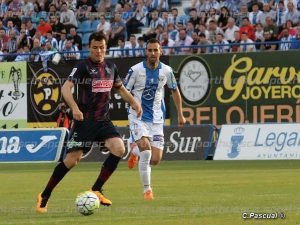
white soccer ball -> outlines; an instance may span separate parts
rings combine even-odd
[[[96,194],[90,191],[85,191],[87,192],[79,193],[78,195],[75,202],[75,205],[78,212],[84,215],[90,215],[94,213],[94,210],[99,208],[100,204],[99,200]]]

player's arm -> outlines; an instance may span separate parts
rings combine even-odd
[[[178,117],[178,123],[181,127],[182,126],[185,124],[186,120],[183,115],[182,106],[182,102],[181,95],[178,88],[174,89],[172,89],[172,94],[175,105],[177,109]]]
[[[142,114],[142,109],[140,103],[137,102],[132,95],[124,86],[122,83],[123,82],[119,82],[114,85],[114,86],[119,95],[121,96],[124,101],[128,102],[131,106],[136,112],[137,113],[137,117],[140,117]]]
[[[78,106],[73,97],[72,90],[72,89],[74,86],[73,82],[68,80],[63,84],[62,90],[62,94],[64,99],[68,105],[71,109],[72,111],[73,117],[75,120],[82,121],[83,119],[83,115],[81,111],[79,110]]]

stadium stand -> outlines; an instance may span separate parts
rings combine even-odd
[[[102,14],[107,22],[105,30],[106,36],[110,37],[111,30],[110,25],[114,23],[114,13],[120,13],[122,18],[127,18],[121,22],[125,24],[125,41],[129,40],[131,33],[126,32],[128,26],[136,26],[130,31],[135,31],[134,35],[138,38],[142,36],[148,38],[152,36],[162,41],[162,33],[167,30],[169,37],[169,42],[174,42],[174,46],[178,49],[183,48],[181,43],[190,43],[187,39],[192,40],[190,51],[185,52],[185,54],[200,52],[192,49],[199,48],[214,49],[214,45],[225,46],[226,52],[249,50],[254,48],[238,48],[239,45],[253,41],[256,47],[254,51],[268,51],[279,50],[283,51],[299,49],[300,31],[299,25],[300,11],[296,1],[292,0],[267,1],[257,0],[252,1],[240,0],[217,1],[213,0],[185,0],[181,1],[175,0],[164,1],[164,5],[155,8],[159,16],[158,20],[152,21],[152,13],[158,0],[147,1],[143,0],[133,0],[123,1],[111,0],[101,1],[97,0],[92,2],[96,12],[88,10],[83,19],[77,17],[77,33],[82,39],[83,46],[87,48],[90,33],[96,31]],[[21,7],[14,7],[5,1],[1,2],[0,19],[0,52],[22,54],[23,45],[27,43],[20,39],[27,39],[31,51],[34,38],[39,38],[42,47],[47,39],[45,35],[40,36],[35,29],[39,24],[39,18],[43,18],[55,30],[54,37],[59,42],[61,33],[66,31],[68,36],[70,36],[69,30],[73,25],[68,24],[68,15],[64,14],[64,18],[61,18],[61,3],[52,2],[47,5],[38,5],[38,3],[24,3],[19,0],[15,0]],[[78,1],[67,1],[68,9],[77,16],[78,13]],[[17,46],[12,49],[10,33],[13,29],[16,33]],[[58,22],[54,24],[49,19],[51,15],[56,15]],[[270,48],[263,42],[274,42],[276,46]],[[242,33],[251,39],[248,41],[241,41]],[[180,37],[180,32],[183,28],[187,32],[185,37]],[[223,35],[224,40],[218,42],[215,37]],[[20,32],[22,28],[26,30],[26,35],[21,37]],[[32,20],[33,28],[28,27],[27,20]],[[234,21],[234,30],[228,21],[228,20]],[[117,48],[116,42],[112,42],[111,48]],[[15,57],[1,57],[4,61]],[[152,26],[150,34],[143,35],[150,30],[148,26]],[[128,10],[123,12],[124,4]],[[171,44],[163,43],[166,48]],[[214,51],[204,51],[209,54]],[[110,52],[109,56],[116,55]],[[63,25],[58,21],[64,21]],[[82,57],[87,55],[81,53]],[[269,32],[271,36],[267,37]]]

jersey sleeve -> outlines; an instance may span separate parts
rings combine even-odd
[[[168,70],[167,81],[167,85],[169,89],[176,90],[177,88],[177,84],[175,76],[171,67],[170,66]]]
[[[132,68],[130,68],[125,79],[125,84],[124,84],[127,90],[131,91],[133,89],[136,77],[135,73]]]

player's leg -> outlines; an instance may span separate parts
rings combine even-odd
[[[135,167],[137,165],[140,153],[140,151],[137,145],[134,141],[132,137],[130,137],[128,141],[130,142],[130,152],[129,157],[127,162],[129,170],[130,169],[131,169]]]
[[[36,211],[40,213],[44,213],[47,212],[47,203],[50,197],[52,192],[57,185],[64,177],[80,160],[82,158],[83,152],[82,150],[75,150],[77,151],[72,151],[68,153],[67,153],[66,157],[63,162],[60,162],[55,168],[43,192],[38,195],[37,202]]]
[[[125,148],[124,143],[119,134],[111,122],[105,122],[103,126],[102,127],[102,131],[103,129],[101,136],[105,141],[105,146],[110,152],[108,156],[104,162],[101,168],[99,175],[91,189],[98,197],[102,205],[110,206],[112,203],[110,200],[105,198],[102,193],[102,188],[103,186],[113,173],[116,169],[121,158],[125,152]]]
[[[151,199],[147,198],[148,197],[148,193],[151,193],[152,195],[151,180],[151,168],[150,164],[151,156],[152,155],[150,143],[148,137],[143,136],[142,138],[141,138],[137,141],[136,142],[139,148],[140,152],[139,166],[139,170],[141,181],[143,185],[144,193],[144,198],[147,200],[151,200],[153,199],[153,195]]]
[[[69,171],[72,168],[79,162],[83,155],[83,154],[88,152],[90,148],[84,145],[88,140],[93,140],[93,132],[90,128],[90,123],[85,121],[81,122],[76,120],[73,124],[70,134],[70,138],[67,144],[67,153],[65,159],[56,166],[43,192],[39,194],[37,199],[36,212],[43,213],[47,212],[47,203],[53,190]]]

